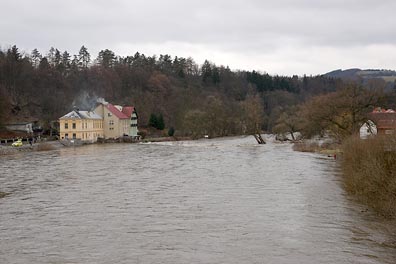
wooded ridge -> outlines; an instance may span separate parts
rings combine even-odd
[[[163,117],[165,128],[174,128],[177,134],[197,136],[208,134],[212,136],[252,133],[259,126],[262,130],[271,131],[283,120],[287,119],[285,113],[293,114],[298,111],[296,107],[313,97],[337,91],[346,86],[346,82],[340,79],[326,76],[272,76],[264,72],[237,70],[231,70],[228,66],[218,65],[207,60],[200,66],[191,58],[173,57],[169,55],[147,56],[138,52],[129,56],[117,56],[112,50],[104,49],[94,59],[83,45],[78,54],[72,55],[67,51],[61,51],[55,48],[50,48],[48,54],[41,54],[36,48],[31,53],[20,51],[15,45],[7,49],[0,50],[0,124],[12,122],[38,120],[44,126],[68,112],[75,106],[87,111],[99,97],[119,105],[134,105],[139,113],[139,126],[148,125],[151,114]],[[385,87],[385,82],[376,80],[368,86]]]

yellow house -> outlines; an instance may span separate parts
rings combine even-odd
[[[104,137],[103,122],[103,118],[99,115],[94,112],[90,111],[85,111],[73,110],[73,111],[65,115],[59,119],[60,125],[60,139],[78,139],[87,142],[96,142],[98,137]]]
[[[113,105],[109,103],[101,103],[95,108],[94,112],[103,117],[103,131],[105,139],[114,138],[118,138],[124,136],[137,136],[137,114],[135,108],[130,106],[122,107],[117,105]]]

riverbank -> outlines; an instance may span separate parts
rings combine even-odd
[[[337,156],[342,153],[342,148],[340,144],[334,143],[321,142],[317,140],[305,140],[307,141],[303,141],[295,142],[293,145],[293,151],[305,152],[320,153],[318,154]]]
[[[345,141],[343,145],[343,158],[341,163],[343,172],[345,185],[348,192],[356,196],[362,202],[368,205],[380,214],[388,218],[396,218],[396,136],[391,136],[383,137],[377,136],[377,137],[364,140],[357,138],[351,138]]]
[[[151,138],[146,138],[140,141],[144,143],[153,142],[163,142],[176,141],[180,141],[193,140],[193,138],[189,137],[155,137]]]
[[[32,145],[26,144],[22,146],[18,147],[0,145],[0,155],[11,155],[19,153],[37,151],[44,151],[60,149],[69,146],[66,146],[58,141],[46,141],[44,142],[36,143]],[[155,137],[151,138],[146,138],[138,142],[146,143],[151,142],[160,142],[177,141],[194,140],[190,137]],[[124,142],[114,141],[113,143],[126,143]],[[107,144],[105,143],[91,143],[94,144]],[[83,144],[79,146],[87,145]],[[132,142],[135,143],[137,142]]]
[[[331,143],[322,143],[316,140],[310,140],[294,143],[293,150],[303,152],[310,152],[337,157],[341,156],[340,162],[343,174],[344,185],[347,192],[355,196],[362,203],[372,208],[379,214],[387,218],[396,218],[396,136],[391,136],[383,137],[377,136],[377,137],[364,140],[356,137],[347,139],[342,145]]]
[[[34,143],[33,145],[27,144],[17,147],[8,146],[0,145],[0,155],[11,155],[23,152],[42,151],[52,150],[59,149],[65,147],[58,141],[44,141],[46,142]]]

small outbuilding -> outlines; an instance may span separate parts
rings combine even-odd
[[[377,127],[373,121],[371,120],[367,120],[360,128],[360,138],[362,139],[366,139],[373,136],[377,135]]]
[[[17,123],[9,124],[5,124],[5,128],[8,130],[13,131],[17,131],[29,133],[33,133],[33,124],[30,122],[25,122],[21,123]]]

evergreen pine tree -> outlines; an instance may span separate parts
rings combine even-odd
[[[161,113],[157,119],[157,129],[162,130],[166,127],[165,126],[164,120],[162,115]]]
[[[158,124],[158,120],[156,115],[152,113],[150,116],[149,121],[149,126],[152,127],[157,128]]]

